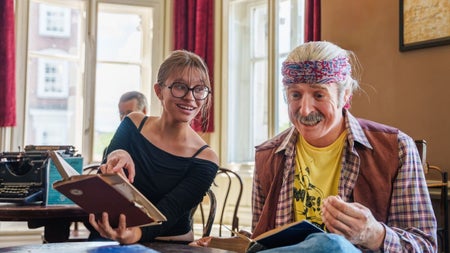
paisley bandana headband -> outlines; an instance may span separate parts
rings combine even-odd
[[[340,82],[345,80],[347,76],[351,75],[351,67],[347,57],[337,57],[330,60],[318,61],[289,62],[284,62],[282,66],[283,84],[285,85],[289,85],[297,83],[320,84],[324,84],[335,83]]]

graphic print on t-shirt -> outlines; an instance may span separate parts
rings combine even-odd
[[[295,212],[296,220],[300,220],[305,219],[310,221],[314,224],[318,226],[323,229],[324,225],[321,218],[321,208],[324,197],[323,191],[311,183],[309,175],[309,169],[307,166],[305,173],[303,173],[299,170],[296,170],[294,181],[294,196],[294,208]]]

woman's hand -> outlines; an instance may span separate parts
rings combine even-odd
[[[117,228],[112,228],[109,223],[108,213],[104,212],[102,214],[102,219],[97,221],[94,214],[89,214],[89,222],[95,230],[97,230],[102,237],[110,239],[117,241],[122,244],[131,244],[135,243],[140,239],[142,235],[142,230],[138,227],[134,227],[126,228],[126,219],[125,215],[121,214],[119,218],[119,223]]]
[[[322,211],[322,219],[328,231],[334,233],[342,235],[353,244],[360,245],[372,250],[378,250],[381,246],[382,248],[385,235],[385,228],[381,223],[377,221],[368,208],[358,203],[349,203],[345,202],[338,196],[330,196],[324,200]]]
[[[191,246],[208,247],[208,246],[210,242],[212,237],[210,236],[207,237],[203,237],[188,244]]]
[[[106,164],[101,164],[100,169],[102,173],[118,173],[120,174],[126,178],[126,174],[124,173],[124,169],[126,169],[128,173],[128,180],[132,183],[133,183],[135,175],[135,166],[133,161],[129,153],[124,150],[120,149],[112,151],[109,155],[108,155]]]

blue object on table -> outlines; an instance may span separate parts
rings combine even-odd
[[[53,183],[62,179],[62,178],[52,160],[50,158],[48,162],[47,175],[47,182],[45,202],[46,205],[76,205],[72,201],[52,187]],[[71,165],[80,175],[83,171],[83,157],[64,157],[65,161]]]
[[[89,253],[124,253],[157,253],[159,252],[139,244],[133,244],[131,245],[110,245],[102,246],[88,250]]]

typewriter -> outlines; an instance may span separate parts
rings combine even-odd
[[[48,154],[48,150],[59,150],[63,153],[69,155],[73,154],[76,150],[71,146],[30,146],[25,147],[25,152],[0,152],[0,202],[8,202],[25,204],[39,202],[43,202],[46,185],[47,162],[49,158]]]

